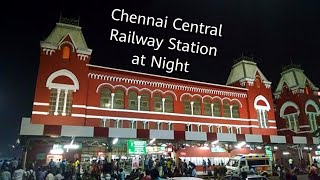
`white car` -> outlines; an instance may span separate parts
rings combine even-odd
[[[168,178],[166,179],[173,180],[202,180],[204,179],[193,177],[174,177],[172,178]]]
[[[244,180],[269,180],[267,177],[259,175],[248,175],[248,177]],[[220,180],[243,180],[240,176],[234,175],[235,176],[231,175],[229,175],[224,177]]]

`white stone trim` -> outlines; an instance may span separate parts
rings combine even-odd
[[[268,101],[264,96],[260,95],[259,95],[255,98],[254,103],[254,107],[257,111],[259,109],[269,111],[270,109],[270,105]],[[262,106],[257,104],[260,100],[264,101],[266,105],[267,106]]]
[[[72,37],[70,33],[67,33],[60,41],[58,44],[58,49],[61,49],[61,46],[64,44],[69,44],[72,48],[72,53],[73,51],[74,53],[77,48]],[[71,42],[64,39],[68,36],[69,36],[71,40]]]
[[[48,112],[34,111],[32,111],[32,114],[43,115],[48,115],[50,113]]]
[[[171,89],[176,90],[189,91],[208,94],[214,94],[224,96],[229,96],[241,98],[245,98],[247,97],[247,93],[233,92],[215,89],[201,88],[190,86],[182,85],[172,84],[156,81],[149,81],[136,79],[126,78],[121,77],[117,76],[106,75],[93,73],[88,73],[88,77],[92,79],[96,79],[108,81],[119,82],[129,83],[138,85],[142,85],[146,86],[147,85],[152,87],[161,88]],[[232,89],[234,89],[234,87],[228,86],[221,86],[224,87],[228,87]],[[206,84],[209,85],[213,86],[212,85],[218,86],[220,85],[210,84]],[[242,90],[246,90],[248,89],[239,88]],[[181,79],[180,79],[182,81],[186,81]]]
[[[84,114],[71,114],[72,117],[78,117],[85,118],[87,116]]]
[[[49,106],[49,103],[38,102],[34,102],[33,105],[36,106]]]
[[[309,125],[303,125],[298,127],[302,128],[309,128],[311,126]]]
[[[199,118],[214,119],[230,120],[247,121],[252,121],[256,122],[259,120],[255,119],[237,118],[221,117],[220,116],[216,117],[207,116],[197,115],[184,114],[176,113],[167,113],[151,111],[141,111],[125,109],[116,109],[104,108],[91,106],[87,106],[86,109],[98,110],[107,111],[125,112],[139,113],[146,114],[150,114],[167,115],[174,116],[191,117]]]
[[[55,50],[47,48],[43,48],[42,51],[45,52],[45,55],[50,55],[51,56],[55,51]]]
[[[175,100],[177,101],[177,96],[174,92],[169,90],[163,91],[159,89],[151,90],[147,88],[139,88],[135,86],[125,87],[127,86],[119,85],[113,85],[109,83],[102,83],[97,86],[96,91],[98,93],[101,87],[105,85],[107,85],[111,87],[113,88],[111,89],[115,89],[119,87],[123,88],[125,90],[125,94],[128,95],[129,91],[129,90],[133,89],[137,90],[137,92],[147,91],[149,92],[151,97],[153,97],[156,92],[159,92],[163,94],[161,95],[169,95],[167,94],[173,95]]]
[[[48,78],[46,82],[46,87],[50,88],[48,89],[55,88],[68,89],[72,88],[73,91],[79,90],[79,82],[76,76],[70,71],[66,69],[61,69],[51,74]],[[73,85],[69,85],[53,83],[53,80],[60,76],[65,76],[69,78],[73,81],[74,84]]]
[[[197,81],[191,80],[182,79],[171,77],[164,76],[151,74],[138,72],[126,70],[113,68],[100,66],[97,65],[87,64],[87,66],[92,67],[103,69],[111,70],[116,71],[125,72],[130,73],[143,75],[147,76],[160,77],[158,78],[170,79],[175,80],[188,82],[201,84],[208,85],[212,85],[226,88],[242,90],[249,90],[246,88],[235,87],[233,86],[223,85],[210,83]]]
[[[79,60],[83,60],[84,61],[89,58],[89,56],[84,54],[80,54],[76,55],[79,57]]]
[[[281,106],[280,111],[280,117],[283,118],[284,118],[284,112],[286,108],[291,106],[294,107],[297,111],[298,116],[300,113],[299,106],[298,108],[297,104],[291,101],[288,101],[286,102]]]
[[[79,105],[73,104],[72,107],[75,108],[86,108],[88,106],[84,105]]]

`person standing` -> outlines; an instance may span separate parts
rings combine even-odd
[[[202,165],[203,167],[203,173],[205,174],[206,173],[206,169],[207,165],[206,161],[203,159]]]
[[[288,161],[290,168],[293,169],[293,160],[291,156]]]
[[[208,159],[208,163],[207,161],[208,167],[211,167],[211,162],[209,158]]]
[[[7,167],[5,167],[3,173],[2,171],[0,179],[3,180],[11,180],[11,173],[9,172],[9,168]]]
[[[25,176],[25,171],[22,169],[21,165],[18,165],[17,169],[14,171],[12,178],[14,180],[23,180]]]

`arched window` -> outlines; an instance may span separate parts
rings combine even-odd
[[[280,111],[280,117],[282,117],[286,122],[286,128],[296,132],[299,130],[299,122],[298,118],[300,110],[296,103],[295,103],[291,101],[287,101],[281,106]]]
[[[223,109],[224,115],[222,116],[227,117],[231,117],[230,108],[230,104],[228,100],[224,100],[223,103]]]
[[[75,92],[80,89],[79,88],[79,83],[76,76],[70,71],[65,69],[61,69],[51,74],[48,78],[46,82],[46,86],[50,91],[49,113],[49,114],[66,116],[67,115],[71,115],[72,104],[73,98],[73,92]],[[60,79],[61,75],[63,80],[63,78],[68,78],[73,82],[69,84],[65,82]],[[57,82],[52,82],[55,80]]]
[[[264,96],[260,95],[259,95],[255,98],[254,103],[254,108],[256,109],[257,113],[257,117],[259,124],[261,128],[267,128],[269,126],[268,119],[268,112],[270,109],[270,105],[268,101]]]
[[[201,115],[201,100],[197,98],[194,100],[193,109],[193,115]]]
[[[109,89],[105,87],[103,87],[100,92],[100,107],[105,108],[111,108],[111,93],[110,89]]]
[[[130,91],[129,94],[129,98],[128,102],[129,100],[128,105],[128,109],[133,110],[138,110],[138,96],[136,92],[134,91]]]
[[[124,91],[119,89],[117,90],[116,90],[114,98],[113,107],[115,109],[124,109]]]
[[[211,106],[210,99],[206,98],[206,100],[205,98],[203,103],[204,107],[204,115],[207,116],[212,116],[212,111]]]
[[[150,109],[149,105],[150,103],[150,95],[146,93],[144,93],[141,95],[140,110],[143,111],[149,111]]]
[[[63,51],[62,58],[65,59],[69,59],[70,57],[70,47],[69,46],[65,46],[63,47]]]
[[[310,128],[311,131],[314,131],[318,129],[317,118],[317,117],[319,114],[318,112],[319,108],[317,104],[312,100],[308,100],[305,105],[305,110],[309,120]]]
[[[182,100],[183,104],[183,113],[186,114],[191,114],[191,106],[190,101],[191,103],[190,98],[185,97],[184,96]]]
[[[217,101],[217,100],[213,102],[213,106],[214,116],[219,117],[221,116],[221,105],[220,101]]]
[[[240,118],[239,110],[239,106],[236,102],[236,104],[233,104],[232,107],[232,117],[235,118]]]
[[[166,95],[165,100],[165,112],[172,113],[173,113],[174,109],[173,106],[174,108],[174,104],[173,97],[170,95]]]
[[[159,112],[163,112],[162,102],[162,98],[160,94],[156,94],[156,96],[155,94],[153,98],[154,104],[154,111]]]

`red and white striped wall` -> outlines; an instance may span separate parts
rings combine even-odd
[[[288,136],[270,135],[248,134],[239,134],[217,133],[182,131],[159,130],[151,129],[141,129],[119,128],[94,127],[86,126],[53,125],[31,124],[30,118],[23,118],[21,124],[20,135],[33,136],[54,136],[73,137],[71,136],[80,137],[106,137],[117,138],[140,139],[151,139],[155,138],[161,140],[188,141],[215,141],[217,140],[221,142],[235,142],[244,141],[248,143],[278,144],[306,144],[310,145],[315,144],[319,144],[319,140],[318,138],[302,136]]]

